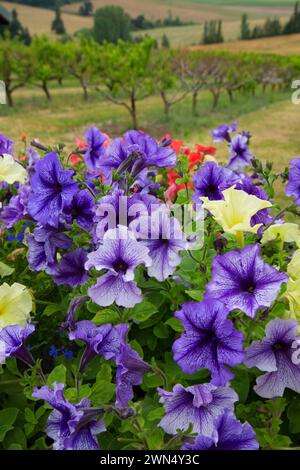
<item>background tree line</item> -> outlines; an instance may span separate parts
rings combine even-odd
[[[153,40],[149,38],[140,43],[130,43],[123,41],[100,44],[93,39],[81,36],[70,42],[51,42],[44,36],[33,39],[30,46],[26,46],[16,38],[12,40],[0,40],[0,63],[1,77],[6,84],[8,104],[13,107],[14,102],[13,98],[16,90],[27,85],[39,87],[43,90],[47,99],[51,101],[51,83],[56,82],[63,85],[64,79],[72,77],[80,85],[84,99],[88,100],[90,91],[96,92],[106,100],[125,108],[130,115],[133,127],[138,128],[138,117],[137,102],[154,93],[160,97],[166,117],[176,104],[188,95],[192,96],[191,112],[196,115],[200,92],[204,90],[211,94],[213,109],[217,106],[221,95],[225,93],[230,101],[236,99],[239,93],[250,93],[254,95],[258,90],[265,91],[269,86],[274,91],[290,88],[292,78],[300,73],[300,58],[293,56],[288,57],[247,53],[230,53],[226,52],[159,49],[155,49]]]

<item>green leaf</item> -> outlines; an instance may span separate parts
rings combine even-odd
[[[167,325],[171,327],[174,331],[179,332],[183,332],[184,330],[184,328],[179,319],[175,318],[171,317],[173,318],[169,318],[165,323]]]
[[[144,375],[143,384],[144,387],[148,389],[151,388],[155,388],[160,386],[163,384],[163,380],[162,379],[159,375],[153,373],[149,373]]]
[[[16,419],[19,412],[20,411],[16,408],[7,408],[5,409],[0,411],[0,442],[4,442],[3,441],[7,433],[13,429],[13,423],[14,425]]]
[[[293,399],[293,400],[288,407],[287,412],[287,416],[289,420],[289,429],[292,434],[300,433],[300,401],[299,397],[298,397]]]
[[[150,421],[160,420],[163,416],[164,416],[165,412],[163,407],[160,407],[153,410],[147,415],[147,419]]]
[[[64,394],[66,398],[70,401],[74,403],[79,401],[83,398],[89,398],[91,394],[91,389],[90,385],[87,384],[81,385],[79,389],[79,394],[76,389],[77,388],[73,387],[66,389]]]
[[[63,364],[59,364],[61,365],[56,366],[49,375],[47,380],[47,384],[50,386],[52,386],[54,382],[59,383],[65,383],[66,381],[66,368]]]
[[[248,372],[242,368],[238,367],[234,370],[235,376],[231,383],[233,388],[237,393],[239,397],[240,402],[243,403],[247,400],[250,385],[249,376]]]
[[[111,383],[112,376],[111,369],[110,365],[105,363],[102,366],[96,377],[96,382],[91,391],[90,398],[94,405],[100,406],[105,404],[109,402],[113,398],[115,391],[115,384]]]
[[[169,329],[167,325],[163,324],[162,324],[154,327],[153,331],[155,336],[161,339],[168,338],[169,334]]]
[[[203,292],[202,292],[198,290],[187,290],[186,292],[188,296],[197,301],[202,301],[203,297]]]
[[[10,276],[15,270],[15,269],[9,266],[2,262],[0,262],[0,275],[1,279],[3,277]]]
[[[156,306],[147,300],[144,300],[143,302],[136,305],[135,306],[130,312],[130,317],[134,320],[140,323],[145,321],[148,319],[158,311]]]
[[[54,314],[55,313],[60,312],[62,309],[61,305],[53,304],[49,304],[51,305],[47,305],[47,306],[44,310],[42,314],[42,316],[46,316],[48,317]]]
[[[115,324],[119,322],[119,316],[117,311],[113,309],[108,308],[104,308],[106,309],[99,310],[93,318],[92,321],[98,326],[99,326],[106,323],[110,323]]]

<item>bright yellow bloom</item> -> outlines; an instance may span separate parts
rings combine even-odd
[[[30,319],[30,313],[32,310],[32,297],[28,290],[25,286],[18,283],[14,283],[11,287],[7,283],[3,283],[0,287],[0,329],[1,329],[9,325],[16,325],[18,324],[25,325],[26,321]]]
[[[204,202],[203,207],[211,212],[216,221],[221,225],[224,231],[235,235],[238,239],[242,239],[243,232],[248,232],[257,233],[257,231],[262,224],[257,224],[251,227],[250,223],[252,216],[262,209],[270,207],[272,204],[268,201],[260,199],[241,190],[236,190],[234,186],[223,191],[224,200],[210,200],[206,197],[199,197]]]
[[[282,243],[286,242],[290,243],[291,242],[296,242],[299,248],[300,244],[300,234],[299,225],[292,223],[285,223],[281,224],[275,224],[269,227],[264,233],[261,243],[263,244],[276,239],[277,237]]]
[[[293,256],[290,262],[287,267],[287,272],[290,277],[294,280],[298,280],[296,279],[300,278],[300,249],[299,249],[295,251]]]
[[[290,314],[291,317],[296,319],[296,320],[300,321],[300,279],[295,280],[291,279],[288,280],[286,293],[285,291],[284,296],[288,301],[289,302]]]
[[[24,183],[26,176],[26,171],[24,167],[20,164],[14,160],[12,156],[8,154],[4,154],[0,159],[0,182],[6,182],[10,184],[17,182]]]

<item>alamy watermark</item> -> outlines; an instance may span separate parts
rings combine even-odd
[[[5,105],[6,103],[6,86],[4,81],[0,80],[0,104]]]

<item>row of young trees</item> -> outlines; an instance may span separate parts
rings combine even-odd
[[[152,94],[158,94],[161,98],[166,116],[174,105],[190,94],[192,98],[192,112],[196,114],[199,93],[203,90],[211,92],[213,108],[217,106],[222,93],[226,93],[231,101],[238,92],[250,92],[254,94],[259,86],[264,90],[269,86],[274,90],[290,87],[292,78],[300,72],[300,59],[296,57],[286,57],[248,53],[238,54],[210,51],[188,50],[158,50],[153,47],[153,41],[149,38],[138,44],[129,43],[121,41],[117,44],[107,43],[101,45],[83,36],[74,41],[66,43],[51,42],[45,37],[35,38],[29,47],[15,40],[0,41],[0,61],[1,79],[6,82],[8,104],[13,106],[13,93],[19,88],[31,84],[42,88],[47,98],[51,100],[51,82],[56,81],[62,83],[65,78],[70,76],[77,80],[82,89],[84,99],[88,99],[90,90],[99,92],[105,99],[125,108],[130,114],[133,126],[138,128],[137,102]]]

